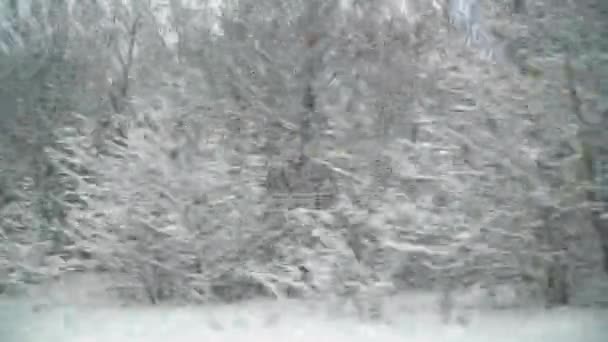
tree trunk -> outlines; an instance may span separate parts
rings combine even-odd
[[[603,269],[607,275],[608,273],[608,219],[602,218],[602,214],[606,212],[605,210],[600,210],[592,212],[592,222],[593,226],[598,234],[602,253]]]
[[[567,306],[570,302],[570,288],[568,280],[568,270],[565,264],[558,259],[550,261],[547,271],[546,296],[546,304],[548,308],[559,306]]]
[[[525,14],[526,12],[526,1],[524,0],[513,0],[513,7],[512,9],[514,14]]]

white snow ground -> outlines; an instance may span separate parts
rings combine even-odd
[[[326,342],[357,341],[464,342],[608,342],[608,311],[571,309],[546,312],[512,312],[473,314],[467,327],[456,324],[442,324],[437,314],[430,310],[411,310],[394,315],[391,323],[364,323],[354,318],[338,318],[330,312],[315,309],[298,302],[262,302],[205,308],[118,308],[95,306],[76,306],[48,307],[39,312],[32,312],[31,305],[21,302],[5,300],[0,303],[0,342],[92,342],[96,341],[113,342],[195,342],[253,341]]]

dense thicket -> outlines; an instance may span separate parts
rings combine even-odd
[[[472,0],[383,2],[244,0],[223,2],[222,6],[187,7],[184,2],[111,1],[81,2],[32,0],[28,5],[5,4],[0,43],[0,102],[2,109],[0,142],[0,280],[6,289],[74,271],[110,272],[122,281],[112,289],[127,297],[153,302],[235,300],[256,296],[356,296],[362,312],[378,307],[378,298],[413,288],[437,288],[445,292],[444,310],[454,292],[477,285],[489,293],[494,305],[523,304],[535,300],[550,305],[594,302],[597,298],[577,295],[608,267],[608,232],[602,214],[605,198],[606,86],[606,8],[602,1],[509,1],[479,2]],[[506,304],[504,291],[516,294]]]

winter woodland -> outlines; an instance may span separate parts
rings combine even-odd
[[[406,293],[412,307],[417,293],[435,293],[431,307],[446,322],[470,320],[461,312],[473,309],[599,308],[608,306],[608,2],[603,0],[323,0],[95,0],[1,0],[0,5],[0,293],[8,299],[62,286],[67,279],[97,277],[86,286],[97,286],[95,298],[124,305],[239,305],[247,301],[325,303],[336,315],[349,310],[364,321],[389,321],[398,314],[389,304]]]

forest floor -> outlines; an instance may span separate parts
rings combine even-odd
[[[553,310],[519,310],[485,311],[471,310],[455,314],[465,319],[454,319],[448,323],[443,322],[437,310],[437,296],[431,293],[412,293],[390,300],[391,308],[383,321],[362,321],[346,306],[345,310],[328,309],[328,305],[295,300],[275,301],[255,301],[246,303],[201,307],[174,306],[168,307],[119,306],[110,304],[100,297],[88,302],[82,301],[85,295],[95,295],[86,291],[92,279],[86,279],[62,294],[64,300],[48,301],[41,306],[41,297],[15,298],[0,297],[0,342],[36,342],[40,341],[77,342],[107,341],[116,342],[144,342],[169,341],[182,342],[205,341],[279,341],[302,342],[306,341],[325,342],[356,341],[467,342],[525,342],[608,342],[608,310],[577,308],[565,308]],[[48,293],[37,294],[50,298]],[[70,297],[75,304],[69,304]]]

